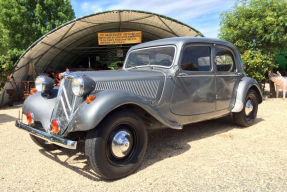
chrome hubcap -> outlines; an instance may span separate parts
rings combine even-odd
[[[120,132],[116,133],[114,137],[113,137],[111,149],[114,156],[118,158],[121,158],[126,156],[131,151],[132,145],[132,137],[130,133],[126,131],[118,131]]]
[[[245,112],[248,117],[253,110],[253,106],[251,100],[249,100],[246,102],[245,111]]]

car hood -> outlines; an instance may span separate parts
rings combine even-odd
[[[150,71],[142,70],[134,69],[136,70],[122,71],[99,71],[75,72],[77,75],[90,77],[92,79],[96,82],[95,89],[96,91],[115,90],[121,90],[125,91],[130,92],[154,103],[156,103],[160,99],[165,81],[165,77],[164,73],[157,71]]]
[[[90,71],[74,72],[74,74],[82,76],[86,76],[91,78],[92,79],[96,82],[103,81],[117,81],[126,80],[130,81],[133,80],[143,80],[158,79],[162,79],[165,77],[163,73],[161,72],[156,71],[136,70],[131,70],[127,71],[121,70],[106,70],[104,71]]]

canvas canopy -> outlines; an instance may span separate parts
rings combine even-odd
[[[16,63],[16,70],[13,76],[13,81],[28,80],[32,73],[32,70],[35,69],[37,73],[44,73],[48,66],[57,71],[64,70],[65,66],[70,66],[83,60],[87,62],[87,59],[91,57],[98,57],[96,61],[108,61],[112,62],[117,60],[117,49],[123,49],[123,56],[133,44],[113,45],[99,45],[97,37],[98,33],[117,32],[141,31],[142,35],[142,42],[145,42],[164,38],[185,36],[202,37],[203,34],[191,27],[174,19],[154,13],[130,10],[116,10],[112,11],[102,12],[82,17],[71,21],[53,30],[39,39],[28,48],[22,55]],[[5,85],[6,88],[10,85]]]

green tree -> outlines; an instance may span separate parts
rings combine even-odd
[[[10,50],[18,49],[19,50],[24,50],[30,46],[33,42],[51,30],[75,18],[74,12],[72,8],[69,0],[0,0],[0,22],[1,30],[0,28],[1,45],[1,54],[6,54]]]
[[[248,76],[252,77],[257,80],[257,81],[260,85],[264,83],[268,80],[266,77],[266,73],[267,73],[270,67],[274,65],[273,61],[271,60],[274,60],[267,55],[266,54],[262,54],[260,51],[248,50],[241,55],[242,63],[244,63],[245,67],[245,72],[246,72]],[[263,87],[260,87],[264,89],[264,84]]]
[[[55,28],[75,18],[74,12],[71,6],[70,0],[0,0],[0,59],[0,66],[5,69],[7,69],[7,64],[8,60],[14,63],[25,50],[35,41],[43,35]],[[1,81],[6,78],[6,74],[1,80]],[[5,61],[7,63],[2,63]]]
[[[220,24],[221,28],[220,31],[219,38],[229,41],[236,45],[240,52],[242,54],[248,50],[253,53],[259,53],[259,58],[268,59],[267,65],[258,66],[262,69],[267,67],[270,72],[275,65],[275,51],[282,51],[287,49],[287,0],[238,0],[230,11],[226,11],[220,15],[222,20]],[[272,82],[271,87],[272,96],[275,96],[274,84]],[[254,56],[253,54],[248,54],[252,57],[249,59],[253,60]],[[260,73],[265,70],[256,70]]]

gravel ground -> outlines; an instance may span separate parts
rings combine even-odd
[[[233,124],[231,116],[185,126],[183,130],[174,130],[170,129],[160,130],[149,133],[149,145],[143,163],[135,173],[125,178],[115,181],[108,181],[98,178],[88,165],[84,155],[84,143],[80,143],[77,150],[62,149],[51,152],[42,149],[32,142],[28,134],[14,126],[14,121],[18,116],[19,106],[0,110],[0,191],[133,191],[287,191],[287,117],[287,100],[279,99],[268,99],[260,105],[256,124],[248,128],[241,128]]]

